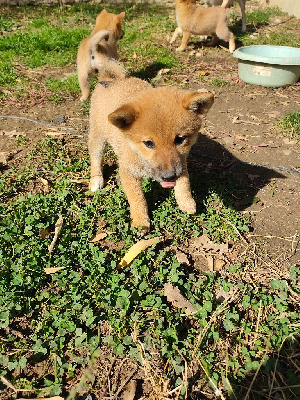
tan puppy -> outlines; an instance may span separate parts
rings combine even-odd
[[[192,214],[196,212],[196,205],[191,193],[186,160],[191,147],[196,142],[203,117],[208,111],[212,105],[214,100],[213,94],[180,90],[172,87],[162,87],[154,88],[148,83],[137,78],[132,77],[112,82],[107,88],[99,84],[95,88],[91,100],[90,118],[89,151],[91,162],[91,169],[90,190],[95,191],[104,186],[102,170],[103,162],[103,154],[106,142],[111,145],[118,158],[120,179],[125,193],[129,202],[133,227],[141,226],[145,232],[149,229],[150,223],[146,201],[142,189],[142,178],[151,177],[160,183],[163,188],[174,188],[177,204],[182,211]]]
[[[237,0],[204,0],[204,4],[205,3],[207,7],[211,7],[220,6],[227,8],[232,7],[234,3]],[[246,32],[246,19],[245,6],[246,0],[238,0],[241,9],[242,17],[242,32]]]
[[[80,87],[82,92],[81,101],[87,100],[90,95],[90,80],[92,76],[98,75],[99,79],[106,80],[125,77],[126,73],[123,66],[117,62],[118,56],[117,41],[123,37],[123,31],[121,25],[126,13],[124,11],[117,15],[109,13],[103,9],[96,19],[96,25],[90,36],[84,39],[81,43],[78,50],[77,59],[78,78]]]
[[[228,28],[226,11],[224,7],[207,8],[196,6],[196,0],[176,0],[176,18],[178,27],[175,29],[170,43],[174,42],[179,34],[183,34],[181,45],[175,50],[180,51],[185,50],[188,42],[192,34],[203,35],[213,35],[213,44],[219,38],[225,41],[229,42],[229,51],[232,53],[235,49],[235,43],[233,34]]]

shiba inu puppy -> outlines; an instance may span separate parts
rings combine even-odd
[[[90,119],[90,128],[88,144],[91,163],[91,177],[89,187],[92,192],[104,186],[104,181],[102,172],[105,143],[109,143],[118,157],[119,171],[122,186],[129,202],[133,228],[141,226],[144,232],[150,229],[150,223],[147,204],[142,189],[142,178],[150,177],[159,182],[163,188],[174,188],[177,204],[182,211],[192,214],[196,212],[196,205],[191,193],[186,160],[192,145],[196,142],[203,117],[213,104],[214,98],[213,93],[200,93],[196,91],[186,91],[171,87],[160,87],[154,88],[148,83],[137,78],[131,77],[112,82],[106,88],[98,83],[91,98]]]
[[[178,35],[182,33],[182,41],[180,46],[175,50],[180,51],[185,50],[192,33],[193,34],[204,36],[211,35],[213,36],[213,44],[217,41],[217,37],[225,41],[229,42],[229,51],[232,53],[235,49],[235,43],[233,34],[228,28],[226,11],[224,7],[207,8],[196,6],[196,0],[176,0],[176,13],[177,27],[174,32],[170,43],[172,44],[176,39]]]
[[[220,6],[227,8],[232,7],[234,3],[237,0],[204,0],[204,4],[205,3],[207,7],[211,7]],[[246,32],[246,17],[245,6],[246,0],[238,0],[241,9],[242,17],[242,32]]]
[[[123,34],[122,26],[122,22],[125,16],[125,11],[117,15],[110,13],[103,9],[96,19],[96,24],[90,36],[84,39],[81,43],[78,50],[77,59],[78,80],[82,92],[81,101],[87,100],[90,95],[90,80],[92,76],[98,75],[99,79],[104,80],[110,80],[116,78],[121,78],[125,76],[126,72],[122,64],[117,62],[119,55],[118,57],[117,41],[122,38]]]

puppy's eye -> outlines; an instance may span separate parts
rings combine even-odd
[[[155,145],[153,141],[149,140],[145,141],[143,141],[144,145],[148,148],[151,149],[155,148]]]
[[[183,136],[177,135],[175,138],[174,142],[176,146],[183,144],[184,141],[186,140],[187,136]]]

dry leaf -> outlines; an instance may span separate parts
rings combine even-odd
[[[92,240],[89,241],[93,243],[103,240],[107,235],[107,233],[105,232],[99,232],[99,234],[98,232]]]
[[[88,185],[90,183],[85,179],[71,179],[70,181],[73,183],[84,184],[84,185]]]
[[[6,386],[15,391],[17,391],[17,389],[9,382],[11,381],[9,381],[3,376],[0,377],[1,380]]]
[[[197,74],[201,76],[205,76],[209,75],[209,71],[198,70],[197,73]]]
[[[205,256],[205,258],[207,262],[209,271],[212,271],[210,272],[214,271],[214,258],[211,256]]]
[[[17,137],[21,135],[22,135],[22,133],[18,133],[15,128],[14,130],[10,131],[3,131],[3,134],[7,136],[12,138],[13,137]]]
[[[4,164],[5,165],[6,165],[10,154],[9,152],[0,152],[0,163]]]
[[[47,274],[50,274],[55,273],[65,268],[66,267],[51,267],[47,268],[44,268],[44,272]]]
[[[228,253],[229,249],[228,247],[228,243],[217,244],[212,242],[207,235],[202,235],[202,236],[195,238],[192,242],[193,247],[201,248],[205,251],[210,251],[215,252],[221,254]]]
[[[162,239],[161,237],[157,237],[155,238],[147,239],[143,239],[134,244],[133,246],[129,248],[129,249],[118,265],[118,268],[126,267],[128,265],[139,255],[141,251],[145,250],[152,245],[155,244]]]
[[[167,301],[171,302],[174,307],[179,308],[185,308],[188,315],[196,312],[197,311],[191,303],[183,296],[178,288],[169,283],[166,283],[164,287],[164,294],[167,298]]]
[[[122,400],[134,400],[135,395],[136,391],[137,384],[136,380],[132,380],[127,384],[122,396]]]
[[[56,396],[52,397],[42,397],[44,398],[39,397],[38,400],[65,400],[65,399],[59,396]],[[35,399],[31,398],[32,399],[28,398],[20,398],[17,400],[37,400],[37,398],[33,398]]]
[[[62,131],[49,131],[44,133],[48,136],[52,136],[54,137],[61,136],[66,134],[70,134],[69,133]]]
[[[41,177],[40,176],[40,180],[44,186],[44,191],[45,193],[49,193],[50,191],[50,189],[49,182],[45,179]]]
[[[189,261],[187,255],[183,252],[179,250],[177,250],[175,255],[177,260],[180,264],[189,264]]]
[[[54,247],[63,224],[63,218],[64,217],[60,216],[57,221],[55,225],[55,231],[53,239],[51,243],[48,248],[49,253],[51,253],[52,252]]]
[[[43,239],[50,237],[51,234],[50,233],[48,228],[43,228],[41,229],[40,229],[39,233],[39,237]]]

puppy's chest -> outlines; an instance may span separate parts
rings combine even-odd
[[[187,25],[190,23],[190,19],[193,15],[194,12],[196,8],[195,6],[192,7],[184,5],[179,5],[176,9],[176,13],[175,11],[176,16],[176,20],[178,27],[183,28],[181,27]]]

